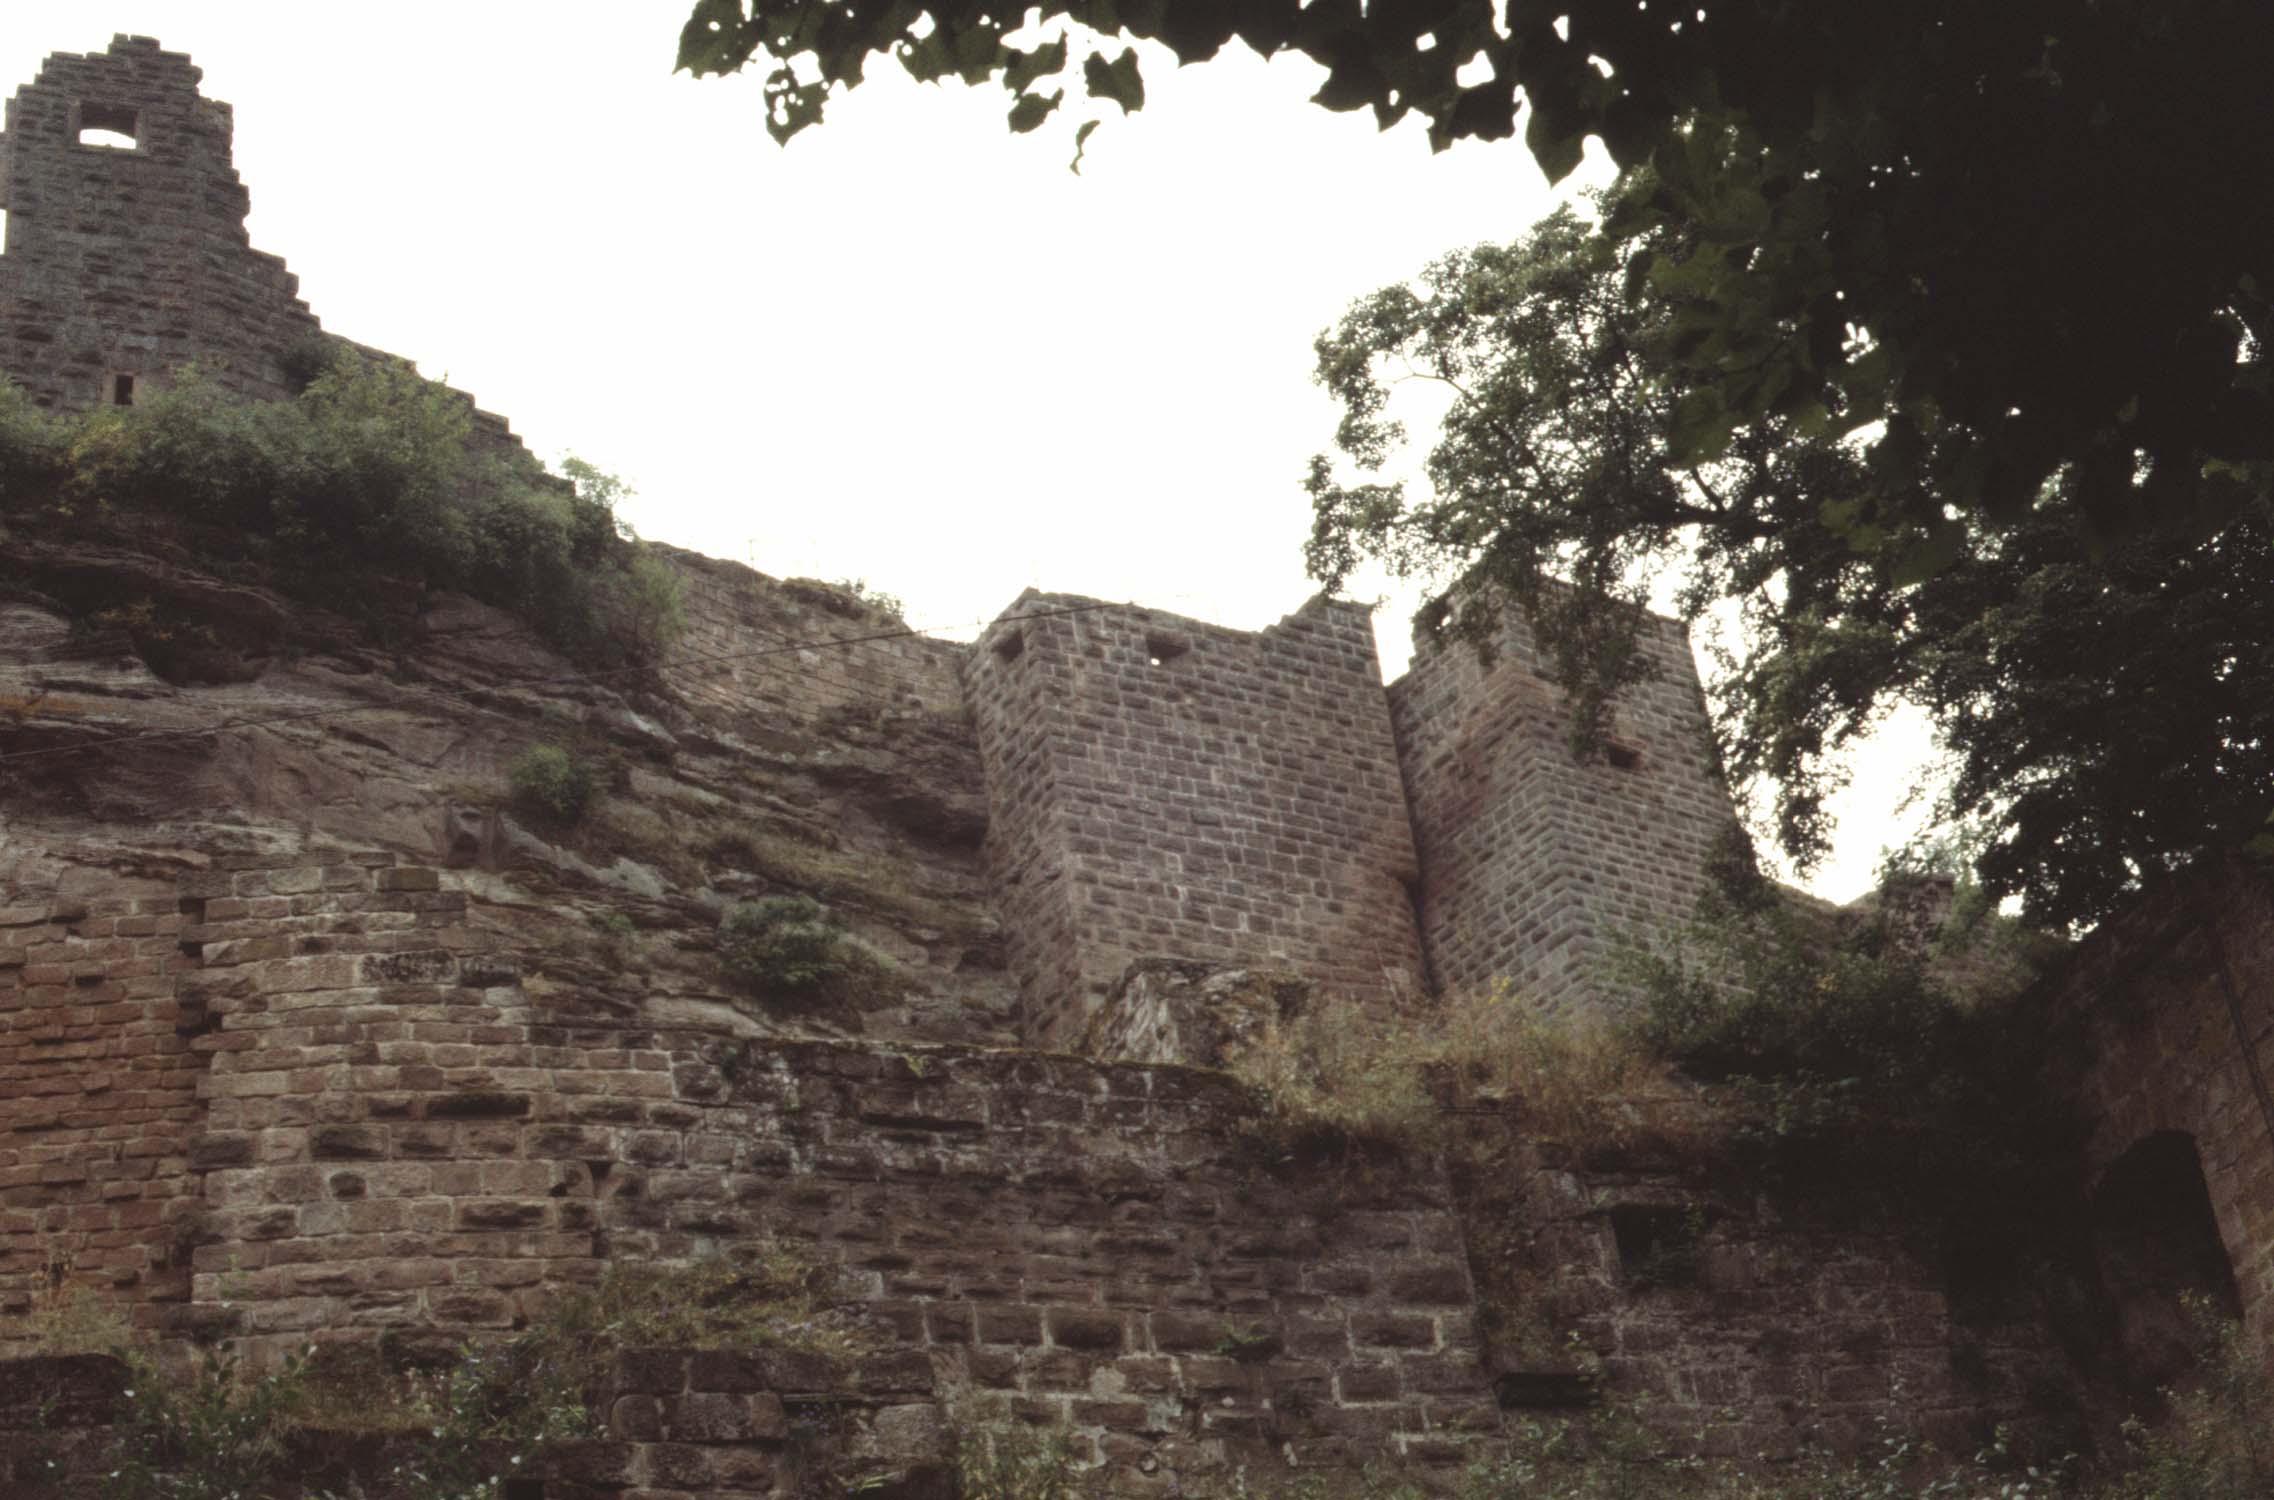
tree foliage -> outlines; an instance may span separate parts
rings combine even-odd
[[[1312,460],[1312,570],[1333,585],[1367,556],[1446,585],[1438,617],[1452,633],[1488,639],[1500,595],[1531,607],[1568,687],[1592,710],[1636,673],[1631,626],[1646,576],[1672,571],[1685,613],[1725,605],[1741,624],[1713,693],[1725,758],[1739,785],[1773,788],[1778,842],[1803,865],[1826,847],[1825,798],[1839,780],[1837,752],[1899,700],[1930,712],[1956,773],[1938,812],[1981,835],[1977,864],[1992,895],[2021,895],[2032,918],[2057,924],[2094,920],[2143,877],[2254,837],[2274,801],[2274,516],[2246,475],[2213,475],[2225,520],[2195,529],[2097,537],[2082,477],[2057,477],[2018,519],[1959,511],[1930,541],[1888,533],[1861,548],[1852,522],[1873,461],[1821,410],[1761,414],[1707,457],[1684,448],[1679,415],[1706,378],[1681,360],[1688,300],[1636,269],[1655,254],[1652,240],[1616,240],[1563,211],[1514,244],[1464,250],[1361,300],[1318,343],[1318,376],[1342,405],[1338,457]],[[1387,409],[1393,381],[1407,376],[1442,383],[1452,402],[1426,463],[1427,495],[1370,477],[1406,436]]]
[[[1634,268],[1684,299],[1673,355],[1698,377],[1667,431],[1677,451],[1706,459],[1767,414],[1873,430],[1868,479],[1838,526],[1871,546],[1890,534],[1924,555],[1953,550],[1957,515],[2021,521],[2058,477],[2076,522],[2099,534],[2216,524],[2265,484],[2274,449],[2274,383],[2264,353],[2274,296],[2274,139],[2259,120],[2259,95],[2274,70],[2274,13],[2255,0],[1862,0],[1836,5],[1724,0],[1703,7],[1628,0],[1052,0],[1012,5],[914,0],[699,0],[681,36],[680,67],[708,75],[766,60],[769,129],[786,141],[884,57],[921,79],[999,80],[1013,95],[1012,128],[1039,127],[1079,70],[1088,94],[1134,110],[1144,99],[1132,38],[1163,44],[1181,64],[1209,59],[1236,40],[1265,56],[1297,52],[1328,70],[1313,101],[1331,110],[1370,110],[1383,127],[1419,115],[1434,146],[1516,131],[1553,181],[1570,172],[1594,135],[1622,170],[1650,167],[1652,188],[1622,203],[1621,234],[1697,226]],[[2237,464],[2252,470],[2248,488],[2218,481]]]

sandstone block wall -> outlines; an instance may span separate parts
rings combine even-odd
[[[185,54],[163,50],[152,38],[119,36],[102,54],[54,54],[8,102],[0,138],[0,203],[8,224],[0,252],[0,368],[43,407],[69,411],[118,403],[117,377],[132,377],[137,398],[164,384],[168,375],[191,363],[226,388],[260,400],[294,393],[281,358],[320,328],[281,258],[252,249],[245,227],[250,195],[232,166],[231,106],[199,95],[200,72]],[[475,410],[476,432],[483,441],[518,448],[502,418]],[[83,127],[131,135],[132,146],[81,143]],[[356,345],[376,359],[397,357]]]
[[[1408,887],[1416,859],[1366,610],[1318,599],[1270,629],[1250,634],[1151,611],[1029,591],[967,657],[965,681],[989,773],[990,855],[1035,1044],[1069,1045],[1132,959],[1155,956],[1292,970],[1337,993],[1387,1003],[1425,988]]]
[[[1813,1206],[1751,1193],[1719,1193],[1670,1168],[1551,1158],[1519,1140],[1505,1156],[1512,1170],[1469,1210],[1469,1229],[1487,1267],[1523,1267],[1515,1277],[1487,1277],[1487,1294],[1501,1304],[1495,1363],[1522,1372],[1544,1352],[1556,1369],[1554,1344],[1568,1333],[1595,1357],[1604,1386],[1683,1450],[1719,1457],[1787,1457],[1810,1445],[1861,1454],[1881,1440],[1888,1419],[1957,1455],[1979,1451],[2006,1422],[2024,1442],[2048,1442],[2058,1452],[2079,1436],[2080,1383],[2025,1306],[2003,1319],[1970,1321],[1953,1308],[1944,1272],[1903,1239],[1901,1222],[1810,1216]],[[1533,1353],[1509,1347],[1508,1323],[1523,1326]],[[1521,1372],[1510,1380],[1515,1395],[1527,1385]]]
[[[1601,965],[1621,941],[1642,939],[1691,915],[1709,851],[1737,823],[1713,753],[1707,716],[1685,628],[1677,620],[1646,616],[1642,644],[1659,676],[1622,694],[1615,707],[1610,756],[1584,764],[1575,762],[1566,742],[1568,719],[1557,687],[1519,612],[1512,610],[1489,670],[1467,646],[1419,647],[1412,667],[1388,692],[1421,867],[1420,921],[1433,977],[1440,989],[1464,989],[1504,977],[1528,994],[1549,1002],[1610,1000]]]
[[[855,1473],[892,1481],[873,1490],[883,1494],[934,1493],[943,1467],[939,1411],[931,1390],[887,1390],[859,1398],[815,1398],[782,1380],[781,1362],[763,1352],[632,1348],[617,1358],[596,1412],[605,1435],[549,1445],[507,1481],[507,1494],[538,1500],[786,1500],[823,1494],[822,1484]],[[59,1476],[90,1478],[115,1461],[108,1451],[133,1378],[126,1363],[105,1354],[0,1360],[0,1482],[11,1496],[75,1493]],[[421,1457],[421,1432],[301,1427],[289,1431],[273,1472],[287,1476],[293,1492],[314,1495],[393,1493],[396,1468]]]
[[[528,1320],[560,1287],[591,1282],[609,1258],[679,1257],[770,1236],[843,1266],[883,1337],[857,1386],[868,1399],[931,1402],[933,1385],[990,1399],[1009,1415],[1066,1421],[1090,1456],[1165,1482],[1238,1451],[1324,1463],[1391,1450],[1447,1461],[1498,1420],[1481,1363],[1462,1239],[1442,1174],[1421,1164],[1354,1191],[1246,1146],[1247,1095],[1220,1073],[965,1047],[739,1039],[712,1030],[552,1017],[520,981],[520,956],[486,949],[444,873],[375,854],[187,875],[176,913],[26,924],[26,969],[100,943],[101,982],[155,959],[140,1009],[117,1015],[123,1044],[155,1015],[168,1027],[154,1070],[181,1078],[135,1113],[103,1107],[72,1123],[92,1133],[116,1121],[125,1170],[56,1183],[45,1143],[17,1147],[42,1208],[5,1245],[15,1277],[44,1246],[78,1246],[82,1273],[115,1247],[134,1268],[193,1246],[189,1284],[110,1275],[104,1282],[172,1334],[239,1337],[256,1363],[314,1338],[396,1338],[439,1348]],[[87,1085],[86,1059],[65,1050],[24,1054],[12,1086],[34,1101]],[[693,1454],[675,1473],[774,1463],[754,1432],[727,1456]],[[153,928],[139,936],[93,935],[98,920]],[[702,1489],[652,1471],[658,1489]]]
[[[156,1322],[156,1303],[183,1301],[189,1294],[188,1246],[179,1237],[197,1193],[186,1146],[204,1110],[196,1092],[207,1062],[202,1017],[179,1001],[181,917],[172,901],[125,899],[0,907],[0,1308],[21,1313],[41,1286],[65,1272],[136,1307],[144,1327]]]
[[[2036,997],[2046,1008],[2052,1070],[2085,1111],[2087,1171],[2096,1178],[2138,1144],[2167,1131],[2188,1137],[2199,1160],[2218,1230],[2252,1337],[2274,1358],[2274,884],[2257,868],[2238,861],[2173,881],[2137,910],[2100,928]]]

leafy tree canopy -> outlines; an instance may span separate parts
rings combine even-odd
[[[2274,505],[2241,473],[2208,470],[2223,521],[2176,536],[2157,532],[2094,541],[2084,476],[2064,472],[2016,519],[1959,511],[1930,570],[1900,545],[1858,550],[1844,520],[1870,481],[1871,459],[1813,409],[1755,415],[1706,456],[1681,443],[1679,415],[1708,376],[1683,363],[1687,302],[1634,267],[1682,245],[1612,238],[1565,210],[1516,243],[1448,255],[1418,279],[1364,297],[1318,342],[1319,377],[1342,405],[1337,457],[1313,460],[1312,571],[1332,585],[1367,557],[1446,586],[1434,619],[1453,634],[1489,638],[1498,596],[1526,604],[1581,706],[1600,712],[1609,691],[1638,672],[1630,646],[1645,577],[1671,569],[1686,613],[1726,603],[1742,622],[1713,693],[1726,759],[1739,784],[1772,787],[1779,842],[1804,865],[1825,846],[1824,798],[1839,777],[1834,753],[1899,698],[1925,705],[1955,763],[1942,817],[1982,839],[1977,866],[1992,895],[2020,894],[2030,917],[2056,925],[2098,919],[2141,878],[2262,830],[2274,792]],[[1406,436],[1387,409],[1393,381],[1410,377],[1443,384],[1452,402],[1426,464],[1426,496],[1371,478]]]
[[[767,60],[769,128],[786,141],[884,57],[921,79],[999,80],[1012,94],[1011,128],[1039,128],[1073,87],[1134,110],[1145,96],[1131,37],[1164,44],[1183,64],[1209,59],[1235,39],[1266,56],[1296,51],[1328,69],[1318,105],[1426,120],[1433,145],[1523,134],[1551,180],[1569,173],[1594,134],[1622,169],[1650,166],[1652,188],[1623,201],[1622,235],[1695,224],[1699,232],[1628,263],[1629,274],[1679,296],[1680,322],[1668,353],[1697,375],[1664,429],[1678,455],[1705,462],[1764,416],[1873,432],[1864,484],[1832,521],[1854,546],[1902,550],[1911,569],[1928,572],[1962,547],[1967,516],[2023,525],[2057,479],[2067,519],[2099,537],[2219,525],[2244,497],[2265,494],[2274,447],[2274,376],[2263,354],[2274,300],[2274,142],[2258,103],[2274,67],[2274,13],[2259,0],[1705,0],[1019,0],[698,0],[680,41],[680,67],[705,75]]]

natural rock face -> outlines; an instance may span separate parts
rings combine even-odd
[[[828,641],[878,630],[856,601],[817,585],[799,590],[683,553],[692,628],[677,665],[643,688],[590,681],[504,613],[449,595],[406,613],[419,645],[405,654],[375,650],[344,622],[122,543],[49,540],[40,517],[18,517],[0,578],[11,602],[0,622],[19,647],[0,662],[0,700],[13,719],[0,794],[0,875],[14,890],[170,902],[179,876],[233,855],[286,858],[311,847],[394,851],[461,871],[488,941],[533,955],[529,973],[562,1004],[697,1018],[737,1031],[837,1029],[979,1041],[1008,1034],[1013,994],[977,862],[985,816],[977,749],[952,707],[954,646],[905,639],[838,648]],[[874,948],[887,975],[855,1012],[782,1018],[795,995],[753,996],[724,983],[711,952],[720,915],[734,902],[789,889],[819,894],[835,920]],[[563,743],[614,779],[585,823],[564,830],[509,805],[505,772],[533,744]],[[232,672],[173,683],[152,669],[187,640],[235,664]]]
[[[1130,966],[1107,997],[1079,1051],[1106,1059],[1182,1064],[1210,1068],[1229,1066],[1243,1046],[1260,1039],[1275,1025],[1299,1014],[1313,1002],[1310,983],[1290,975],[1165,960],[1142,960]]]

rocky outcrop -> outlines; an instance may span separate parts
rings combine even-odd
[[[510,615],[459,596],[406,594],[384,639],[344,618],[200,567],[164,539],[16,517],[0,586],[0,882],[21,894],[165,899],[180,876],[237,855],[280,859],[323,848],[380,851],[444,866],[472,893],[487,940],[520,953],[563,1004],[709,1020],[731,1031],[799,1030],[982,1041],[1005,1035],[1012,997],[975,857],[985,818],[977,754],[952,697],[951,646],[917,640],[831,645],[839,637],[881,633],[850,596],[680,554],[692,622],[685,642],[660,672],[595,679],[555,654]],[[731,903],[790,889],[818,895],[835,921],[878,953],[890,979],[849,1011],[823,1015],[729,985],[714,963],[715,927]],[[513,807],[506,783],[512,761],[535,744],[563,744],[609,783],[591,816],[566,829]]]

